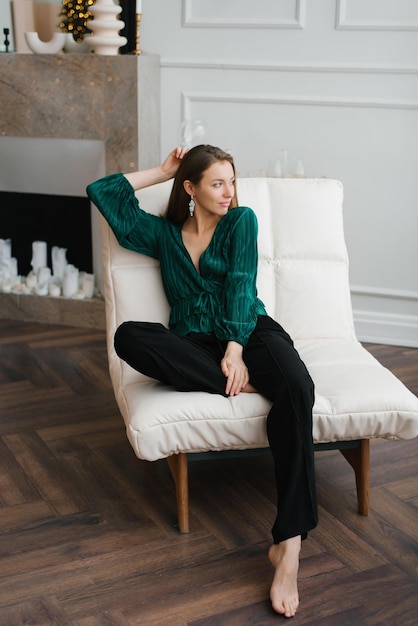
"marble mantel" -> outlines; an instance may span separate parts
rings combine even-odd
[[[150,167],[160,162],[160,92],[159,57],[155,55],[131,55],[101,56],[90,54],[31,55],[10,53],[0,55],[0,98],[2,110],[0,118],[0,135],[33,138],[93,139],[103,141],[105,148],[105,165],[106,173]]]

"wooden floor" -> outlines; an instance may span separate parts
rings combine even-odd
[[[271,458],[264,456],[193,464],[190,470],[192,533],[180,536],[175,526],[174,488],[165,461],[150,464],[136,459],[129,445],[110,388],[103,331],[0,320],[0,626],[40,625],[119,626],[257,626],[282,623],[286,620],[272,612],[268,598],[272,572],[266,557],[274,511]],[[338,452],[317,452],[317,478],[321,522],[304,543],[300,571],[301,608],[291,623],[327,626],[369,625],[414,626],[418,624],[418,449],[417,440],[402,442],[378,441],[372,444],[371,515],[367,518],[357,516],[353,472]],[[418,395],[418,350],[383,346],[367,347]]]

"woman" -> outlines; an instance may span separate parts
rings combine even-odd
[[[128,321],[122,324],[115,333],[115,348],[118,355],[137,370],[183,391],[198,390],[230,397],[257,390],[273,403],[267,418],[267,433],[275,464],[278,513],[272,530],[273,544],[268,553],[275,572],[270,594],[274,610],[288,617],[294,616],[298,606],[297,578],[301,541],[317,523],[312,432],[313,383],[289,336],[280,325],[269,317],[256,292],[257,254],[257,219],[251,208],[237,206],[234,162],[229,154],[215,147],[203,145],[187,150],[179,148],[172,151],[160,167],[132,173],[110,175],[90,185],[87,190],[89,196],[103,214],[122,246],[159,259],[163,284],[171,309],[169,330],[160,324]],[[165,217],[149,215],[139,208],[134,191],[175,177]]]

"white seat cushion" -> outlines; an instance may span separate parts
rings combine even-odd
[[[417,436],[417,400],[401,383],[356,341],[301,341],[297,347],[315,382],[316,390],[313,425],[314,442],[320,443],[368,438],[411,438]],[[200,392],[177,392],[159,383],[143,380],[129,383],[120,394],[125,398],[121,408],[125,418],[128,438],[137,455],[147,460],[155,460],[180,452],[200,452],[208,450],[250,449],[268,446],[265,422],[271,403],[258,394],[244,394],[228,399],[219,395],[211,395]]]

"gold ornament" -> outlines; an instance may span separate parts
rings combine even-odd
[[[87,21],[95,18],[89,9],[95,2],[95,0],[82,0],[78,1],[72,0],[63,0],[60,15],[61,20],[58,27],[66,32],[73,34],[72,35],[75,42],[80,43],[83,41],[84,35],[92,33],[91,31],[87,26]]]

